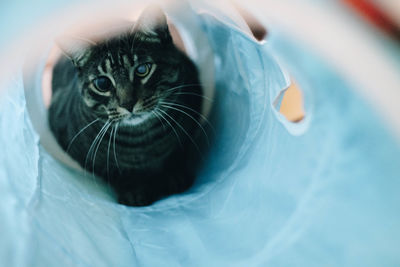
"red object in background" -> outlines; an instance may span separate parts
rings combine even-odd
[[[392,20],[375,4],[371,1],[367,0],[341,0],[355,9],[359,13],[365,18],[387,33],[394,37],[398,40],[400,40],[400,25],[398,25]]]

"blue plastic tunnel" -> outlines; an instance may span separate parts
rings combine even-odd
[[[27,75],[23,69],[23,63],[1,82],[0,101],[0,266],[397,266],[400,262],[400,149],[398,140],[368,102],[353,90],[352,84],[314,51],[278,29],[269,29],[268,41],[258,42],[219,6],[197,1],[186,1],[182,7],[205,36],[213,55],[213,70],[215,97],[211,114],[215,121],[216,140],[209,157],[194,186],[183,194],[171,196],[147,207],[136,208],[119,205],[106,186],[57,160],[43,145],[32,115],[28,109],[30,90],[40,90],[45,61],[35,62],[36,68]],[[291,82],[290,76],[295,77],[304,97],[305,118],[297,123],[288,121],[279,111],[279,100]],[[2,47],[7,48],[5,35],[16,40],[15,34],[2,23]],[[10,14],[18,14],[27,7],[10,4]],[[60,9],[63,4],[49,6],[45,1],[37,5],[52,11]],[[20,29],[16,22],[11,26]],[[41,51],[46,55],[47,47]]]

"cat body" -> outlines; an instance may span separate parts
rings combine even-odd
[[[158,8],[152,8],[145,11],[134,26],[120,34],[99,42],[82,39],[75,39],[60,45],[66,56],[60,59],[54,68],[52,86],[53,95],[49,111],[49,119],[50,129],[63,149],[86,170],[102,178],[115,189],[120,203],[137,206],[148,205],[164,196],[184,191],[193,183],[198,163],[201,157],[200,141],[206,134],[200,122],[202,99],[202,92],[196,67],[186,55],[174,46],[164,15]]]

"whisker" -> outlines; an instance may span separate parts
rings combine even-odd
[[[176,103],[161,101],[160,102],[161,104],[165,104],[179,107],[184,108],[193,112],[201,117],[209,126],[213,132],[214,136],[216,133],[216,132],[210,121],[202,114],[199,112],[185,105],[183,105]]]
[[[92,162],[92,176],[94,177],[95,168],[95,164],[96,156],[102,141],[108,130],[112,124],[111,121],[110,123],[109,121],[107,126],[101,135],[101,136],[98,141],[96,146]]]
[[[157,112],[157,110],[161,111],[162,111],[161,109],[157,108],[156,109],[156,110],[154,110],[156,113],[157,114],[163,119],[164,119],[171,128],[175,134],[179,143],[181,148],[183,148],[183,145],[179,136],[172,124],[161,114]]]
[[[85,159],[85,169],[87,169],[87,165],[88,161],[90,155],[92,155],[93,151],[92,151],[95,146],[96,146],[97,142],[98,139],[104,130],[107,126],[108,124],[108,120],[102,127],[99,132],[94,139],[91,145],[92,146],[90,146]]]
[[[106,163],[107,173],[107,183],[109,187],[110,185],[110,181],[109,183],[110,178],[109,175],[110,177],[109,168],[109,157],[111,142],[114,130],[114,127],[116,126],[112,126],[109,139],[108,143],[107,152],[107,159]]]
[[[165,126],[164,122],[160,119],[159,115],[156,111],[152,110],[151,113],[153,113],[155,116],[160,122],[162,124],[163,130],[165,130]]]
[[[171,116],[166,112],[160,109],[157,109],[161,112],[167,116],[174,122],[175,122],[178,127],[186,134],[198,151],[200,155],[201,156],[202,156],[201,152],[198,146],[194,140],[193,139],[181,125]]]
[[[117,131],[119,126],[119,122],[118,122],[115,127],[114,130],[113,145],[114,159],[116,163],[117,168],[120,174],[121,174],[121,172],[117,158],[116,149],[116,141]]]
[[[214,102],[214,100],[210,98],[200,94],[189,92],[176,92],[172,94],[175,95],[191,95],[200,97],[211,102]]]
[[[87,171],[87,166],[89,158],[90,155],[93,154],[93,148],[95,147],[98,140],[100,136],[104,130],[107,126],[108,124],[108,120],[102,127],[99,132],[96,136],[91,145],[88,151],[85,159],[85,163],[84,167]],[[98,185],[94,176],[94,174],[92,174],[93,180],[95,185],[98,187]],[[85,179],[87,176],[87,172],[85,172]]]
[[[159,99],[159,96],[155,95],[152,96],[143,100],[143,106],[147,104],[152,101],[153,102],[155,102],[153,101]]]
[[[192,116],[186,112],[180,109],[170,106],[166,104],[162,104],[162,106],[167,108],[175,110],[182,113],[190,118],[197,124],[204,134],[207,140],[207,144],[210,145],[210,141],[208,136],[202,125]],[[164,102],[159,102],[162,103],[166,103]]]
[[[200,84],[185,84],[181,85],[174,87],[168,89],[163,92],[169,92],[177,89],[189,87],[199,87],[202,85]]]
[[[93,124],[100,120],[98,117],[97,119],[91,122],[83,128],[72,138],[67,147],[66,153],[67,152],[68,154],[68,152],[76,138],[85,130]]]
[[[157,100],[159,99],[154,99],[153,101],[149,103],[150,102],[144,102],[141,109],[144,110],[148,109],[156,105],[157,104]]]

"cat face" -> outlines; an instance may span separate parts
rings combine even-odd
[[[115,121],[121,120],[126,123],[135,121],[139,118],[145,118],[153,115],[156,108],[160,102],[171,102],[174,94],[174,88],[180,85],[182,70],[181,62],[182,54],[173,45],[165,17],[161,10],[151,10],[143,13],[136,24],[127,28],[122,34],[97,42],[76,38],[72,40],[62,48],[72,61],[77,69],[82,98],[85,105],[93,111],[98,117]]]

